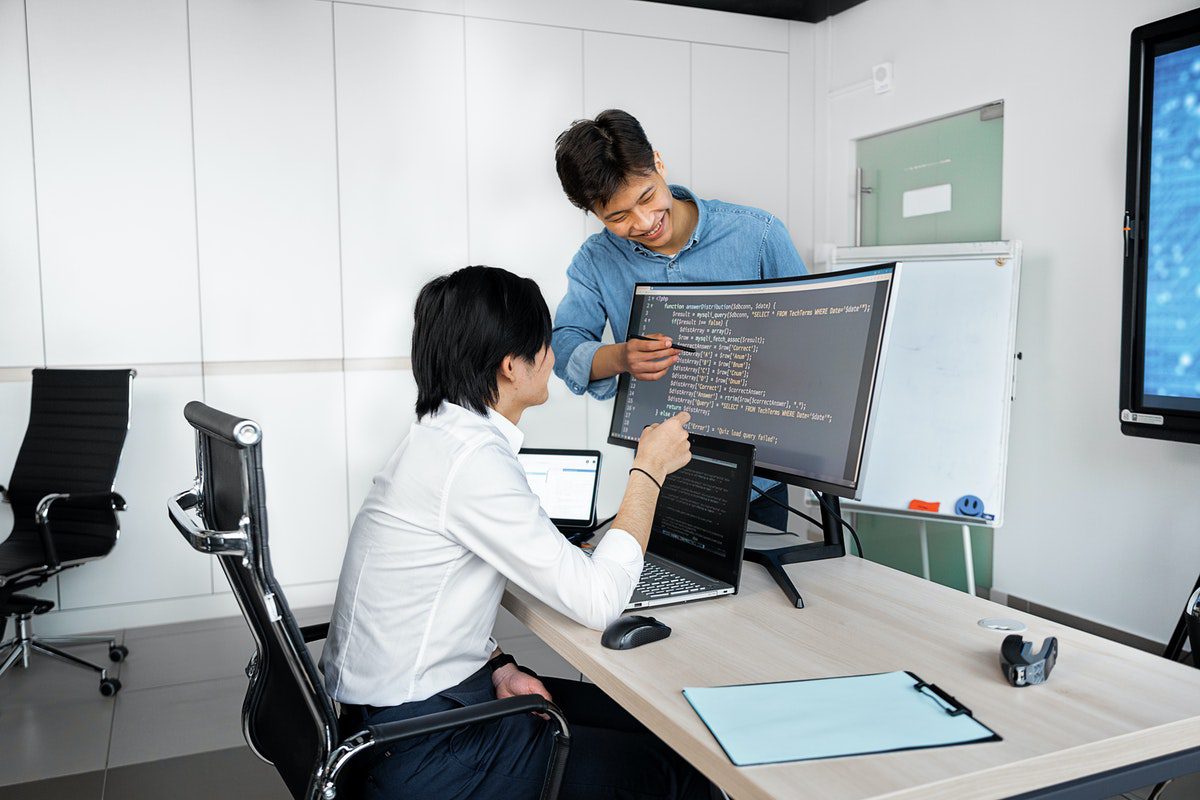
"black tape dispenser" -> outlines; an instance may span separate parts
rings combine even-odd
[[[1025,641],[1018,633],[1006,637],[1003,642],[1000,655],[1000,663],[1003,673],[1010,684],[1017,687],[1042,683],[1047,680],[1056,662],[1058,654],[1058,646],[1056,637],[1048,637],[1038,653],[1033,653],[1033,643]]]

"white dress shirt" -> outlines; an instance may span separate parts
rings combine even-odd
[[[642,549],[627,531],[610,530],[590,558],[563,538],[541,507],[516,456],[524,436],[509,420],[489,409],[487,417],[446,402],[437,412],[418,421],[378,475],[353,525],[344,558],[322,666],[330,694],[342,703],[383,706],[423,700],[462,681],[483,666],[496,646],[491,634],[506,581],[511,581],[578,623],[600,630],[620,614],[630,599],[643,565]]]

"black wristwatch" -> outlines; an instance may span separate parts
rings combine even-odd
[[[506,665],[513,664],[517,670],[530,676],[540,680],[540,676],[532,670],[518,664],[513,656],[502,652],[500,655],[489,660],[486,665],[492,673]]]
[[[506,653],[503,653],[490,659],[486,665],[490,672],[494,672],[506,665],[511,664],[516,665],[516,659],[511,655]]]

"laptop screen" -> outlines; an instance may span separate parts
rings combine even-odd
[[[755,448],[751,444],[692,434],[691,439],[692,460],[686,466],[668,476],[659,497],[647,551],[737,587],[742,560],[749,505]]]
[[[525,471],[530,487],[539,498],[543,509],[557,526],[588,526],[593,520],[598,482],[600,452],[592,450],[554,450],[529,448],[521,450],[517,456]]]

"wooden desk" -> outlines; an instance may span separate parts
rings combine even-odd
[[[809,606],[792,609],[760,565],[745,564],[740,595],[650,611],[674,630],[669,639],[624,652],[602,648],[598,633],[577,625],[511,585],[503,603],[524,624],[735,799],[786,798],[924,800],[1014,797],[1101,798],[1200,768],[1200,671],[851,556],[788,567]],[[682,688],[873,673],[908,669],[948,691],[1003,737],[1002,742],[743,768],[734,767],[680,693]],[[980,617],[1019,618],[1029,626],[1025,639],[1058,636],[1061,654],[1048,684],[1014,689],[1004,681],[997,660],[1004,633],[977,626]],[[1058,785],[1059,794],[1041,791]]]

